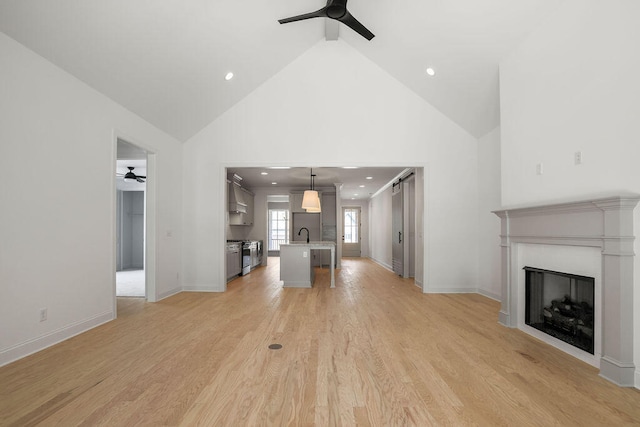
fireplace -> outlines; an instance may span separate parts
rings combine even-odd
[[[590,354],[594,355],[595,279],[590,277],[529,267],[525,267],[525,305],[524,320],[527,325]]]
[[[501,305],[498,322],[508,327],[517,328],[599,368],[601,376],[621,386],[634,386],[636,371],[634,363],[634,316],[633,294],[634,282],[634,209],[640,200],[640,194],[624,194],[593,199],[499,210],[493,212],[501,218]],[[535,289],[539,284],[526,284],[526,275],[531,275],[530,280],[544,282],[561,282],[566,279],[563,290]],[[537,266],[529,271],[523,270],[526,266]],[[558,336],[549,338],[548,331]],[[545,269],[553,274],[545,277]],[[593,312],[593,326],[589,314]],[[527,305],[527,293],[530,300]]]

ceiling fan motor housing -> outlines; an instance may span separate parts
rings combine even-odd
[[[326,6],[316,11],[278,20],[279,24],[284,24],[308,19],[315,18],[329,18],[338,21],[354,30],[356,32],[368,40],[372,39],[376,36],[347,11],[347,0],[327,0]]]
[[[346,5],[346,0],[335,0],[328,5],[326,11],[327,16],[333,19],[338,20],[344,16],[347,12]]]
[[[146,179],[146,176],[137,175],[132,171],[136,168],[134,167],[126,167],[130,170],[123,176],[123,180],[126,182],[132,182],[136,181],[141,183],[145,182],[144,179]]]

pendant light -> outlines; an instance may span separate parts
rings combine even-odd
[[[302,208],[309,212],[321,212],[321,207],[318,192],[314,190],[314,177],[317,175],[314,175],[311,168],[311,177],[310,175],[311,186],[310,190],[305,190],[302,203]]]

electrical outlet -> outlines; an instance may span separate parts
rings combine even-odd
[[[581,165],[582,163],[582,152],[580,151],[576,151],[574,154],[574,161],[575,165]]]
[[[304,251],[303,252],[303,258],[307,258],[308,256],[308,252]]]
[[[543,163],[538,163],[536,166],[536,174],[538,175],[542,175],[544,170],[543,169]]]
[[[47,308],[44,308],[40,310],[40,322],[46,321],[47,319]]]

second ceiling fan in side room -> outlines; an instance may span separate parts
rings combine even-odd
[[[129,171],[125,174],[115,174],[118,176],[122,176],[124,181],[127,182],[135,182],[144,183],[146,179],[146,176],[138,175],[137,175],[133,172],[135,168],[135,167],[128,166]]]
[[[303,20],[314,18],[320,18],[324,17],[336,20],[346,25],[368,40],[375,38],[374,34],[370,31],[355,18],[351,15],[346,6],[348,0],[328,0],[326,6],[314,12],[304,14],[278,20],[279,24],[283,24]]]

